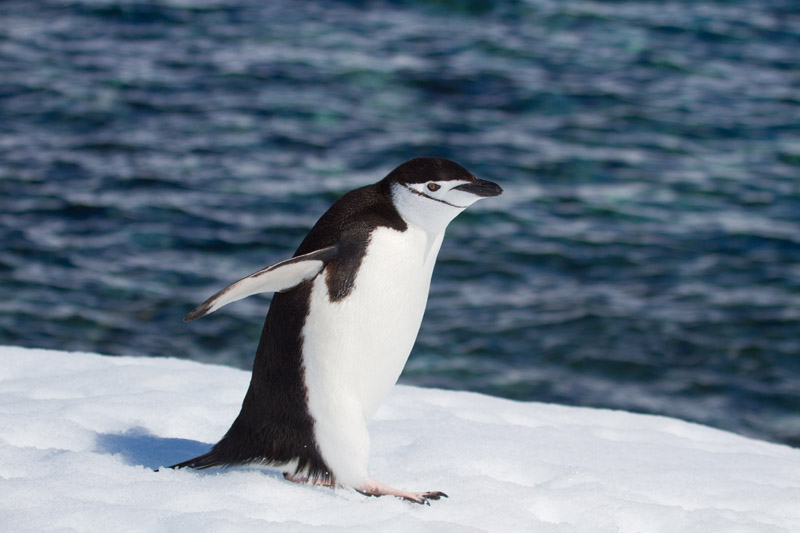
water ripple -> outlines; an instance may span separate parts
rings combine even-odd
[[[800,340],[800,122],[800,12],[794,2],[552,2],[339,2],[324,4],[231,0],[7,1],[0,4],[0,240],[0,343],[126,354],[159,354],[249,367],[269,297],[248,298],[194,328],[179,319],[199,301],[231,281],[291,254],[315,219],[344,191],[377,179],[401,161],[420,154],[452,157],[482,176],[502,182],[507,194],[476,206],[453,223],[439,259],[425,323],[404,380],[428,385],[471,389],[512,397],[671,414],[794,445],[800,444]]]

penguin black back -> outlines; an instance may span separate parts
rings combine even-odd
[[[335,482],[314,441],[313,420],[308,412],[302,360],[302,331],[308,311],[311,286],[307,281],[288,291],[275,294],[267,315],[256,354],[250,385],[238,416],[226,434],[208,453],[172,466],[169,468],[204,468],[251,463],[280,464],[296,462],[295,473],[301,472],[313,479]],[[331,301],[339,300],[349,295],[368,243],[370,234],[378,225],[404,232],[407,226],[392,203],[388,183],[380,182],[350,191],[336,201],[317,222],[302,242],[293,258],[331,246],[339,247],[337,257],[328,263],[326,280]]]

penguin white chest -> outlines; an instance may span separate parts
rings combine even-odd
[[[381,227],[373,231],[364,256],[356,274],[352,290],[346,297],[334,302],[330,301],[324,270],[313,282],[308,316],[303,331],[303,361],[310,402],[318,405],[322,402],[352,409],[360,409],[365,419],[371,418],[400,375],[415,341],[426,306],[433,268],[444,234],[432,235],[410,225],[404,232]]]

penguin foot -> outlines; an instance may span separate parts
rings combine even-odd
[[[430,500],[438,500],[443,497],[447,499],[448,495],[440,491],[418,492],[412,492],[399,490],[379,482],[368,478],[357,491],[362,494],[375,497],[389,495],[420,504],[430,505]]]

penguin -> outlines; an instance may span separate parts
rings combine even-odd
[[[170,467],[199,469],[249,464],[258,464],[282,470],[286,480],[335,487],[348,487],[368,496],[390,495],[424,505],[447,495],[439,491],[413,492],[396,489],[371,478],[368,473],[370,446],[367,424],[400,376],[418,333],[427,302],[433,269],[447,226],[456,216],[478,200],[503,193],[499,184],[477,178],[452,160],[428,157],[411,159],[396,168],[378,182],[346,193],[325,212],[305,237],[293,257],[264,268],[219,291],[189,313],[183,321],[194,321],[232,302],[257,293],[274,292],[256,352],[251,380],[240,412],[225,435],[209,452]]]

